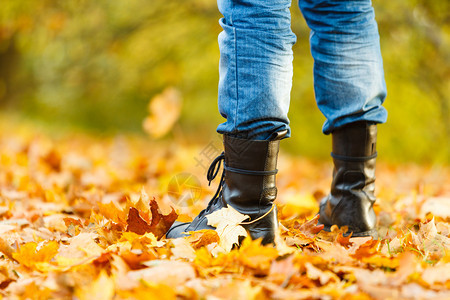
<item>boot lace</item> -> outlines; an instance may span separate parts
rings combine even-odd
[[[207,172],[207,179],[209,183],[208,187],[214,179],[215,179],[221,168],[222,162],[225,158],[225,155],[223,151],[219,156],[214,159],[209,168]],[[225,174],[223,169],[222,173],[218,188],[217,188],[216,192],[208,204],[208,205],[200,214],[200,216],[210,211],[213,206],[216,205],[222,194],[222,189],[225,179],[224,181]]]
[[[249,175],[275,175],[278,171],[277,169],[269,171],[255,171],[245,170],[234,168],[229,167],[225,165],[225,162],[223,162],[224,166],[218,188],[217,188],[216,192],[208,204],[206,208],[200,212],[199,217],[201,217],[205,214],[210,212],[213,206],[215,206],[221,197],[222,195],[222,190],[225,180],[225,170],[231,171],[237,173]],[[214,159],[209,168],[207,172],[207,179],[210,185],[217,175],[220,170],[222,163],[225,159],[225,155],[223,151],[219,156]],[[272,203],[272,207],[264,214],[254,220],[250,220],[249,222],[241,222],[240,225],[248,225],[256,222],[265,217],[272,212],[275,207],[275,203]]]

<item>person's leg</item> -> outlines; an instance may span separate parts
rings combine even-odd
[[[220,51],[218,104],[221,115],[226,118],[225,122],[219,125],[217,129],[219,133],[241,138],[262,140],[269,139],[274,132],[288,130],[287,138],[290,134],[288,115],[292,77],[292,47],[296,39],[290,27],[291,18],[289,8],[292,0],[218,0],[219,11],[225,16],[219,21],[223,29],[218,38]]]
[[[373,8],[370,0],[345,1],[337,0],[299,0],[299,5],[311,31],[310,39],[311,49],[314,60],[314,84],[316,100],[319,108],[326,118],[323,130],[326,134],[330,133],[335,129],[347,124],[359,121],[369,121],[375,123],[384,123],[387,117],[387,113],[382,104],[386,96],[386,88],[380,47],[378,30]]]
[[[295,37],[290,28],[290,0],[247,0],[243,1],[233,0],[218,0],[219,8],[224,16],[220,21],[223,31],[219,37],[220,52],[219,111],[227,119],[225,123],[219,125],[218,132],[224,134],[224,153],[215,160],[208,171],[208,180],[212,180],[218,173],[222,160],[224,165],[224,172],[217,192],[207,207],[190,223],[175,223],[166,235],[170,239],[184,236],[186,232],[212,228],[208,223],[207,216],[224,207],[230,206],[239,212],[250,217],[243,225],[253,239],[261,238],[263,244],[273,243],[276,229],[278,225],[276,208],[274,203],[277,193],[275,179],[280,139],[290,136],[287,115],[289,105],[292,75],[292,46],[295,41]]]
[[[310,41],[312,54],[314,59],[314,80],[316,101],[326,120],[322,132],[333,135],[332,154],[334,165],[333,178],[330,194],[321,201],[319,222],[325,225],[325,229],[329,230],[332,225],[347,226],[354,236],[376,236],[375,225],[376,221],[373,205],[375,201],[374,193],[377,123],[386,122],[387,111],[381,106],[386,96],[386,91],[377,25],[370,0],[349,1],[329,0],[299,0],[299,5],[311,31]]]

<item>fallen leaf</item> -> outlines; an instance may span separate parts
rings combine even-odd
[[[310,238],[314,238],[317,234],[318,233],[323,230],[324,226],[323,224],[318,225],[317,226],[320,215],[316,215],[314,218],[301,224],[294,225],[294,229],[297,229],[305,235]]]
[[[127,223],[128,224],[126,230],[129,231],[142,235],[148,232],[151,232],[151,225],[146,222],[140,215],[138,210],[136,208],[132,207],[129,210],[128,214]]]
[[[104,250],[93,240],[99,236],[94,233],[81,233],[76,236],[68,240],[71,242],[67,245],[61,245],[58,253],[55,258],[57,264],[61,267],[69,267],[77,265],[81,263],[87,263],[92,261],[100,256]]]
[[[99,208],[99,213],[110,220],[120,225],[124,228],[126,227],[127,222],[127,216],[126,211],[125,213],[123,209],[118,208],[115,203],[111,201],[112,202],[106,203],[98,202],[97,204]]]
[[[367,257],[372,255],[377,252],[376,251],[376,246],[378,242],[372,239],[374,238],[371,237],[356,237],[349,239],[352,244],[348,250],[348,253],[352,256],[357,259],[361,259],[363,257]]]
[[[431,259],[438,259],[442,258],[445,254],[445,249],[450,248],[450,240],[448,237],[438,234],[437,229],[434,222],[434,218],[426,224],[421,224],[418,234],[419,241],[417,245],[420,249],[424,250],[427,257]]]
[[[156,201],[153,199],[148,203],[150,204],[151,220],[150,225],[141,215],[137,208],[131,207],[129,209],[127,223],[128,224],[126,230],[142,235],[148,232],[153,233],[158,240],[163,237],[175,221],[177,217],[177,215],[174,209],[167,215],[163,215]]]
[[[217,231],[209,229],[202,229],[204,230],[194,231],[190,231],[188,236],[184,238],[191,244],[194,249],[198,249],[201,247],[208,245],[212,243],[218,243],[220,239],[218,233],[217,235]]]
[[[230,206],[227,206],[208,215],[207,214],[208,224],[209,225],[214,227],[220,238],[219,246],[223,248],[228,252],[232,249],[234,245],[239,245],[239,237],[246,237],[247,233],[245,229],[239,224],[250,217],[249,216],[241,214]]]
[[[12,254],[13,258],[20,263],[25,266],[30,267],[36,266],[37,263],[41,263],[48,262],[58,253],[59,244],[55,241],[51,241],[46,243],[38,249],[38,244],[34,242],[30,242],[25,244],[20,247],[19,251]]]
[[[118,242],[129,242],[131,247],[129,248],[131,249],[135,249],[146,250],[151,247],[160,247],[164,245],[164,242],[158,241],[153,233],[149,232],[142,235],[139,235],[133,232],[123,232],[121,237]]]
[[[207,169],[208,163],[222,151],[217,138],[206,145],[180,142],[179,136],[159,144],[136,136],[123,135],[95,137],[84,134],[54,138],[32,130],[22,132],[23,122],[18,126],[6,126],[0,123],[0,175],[0,298],[13,299],[210,299],[449,299],[450,225],[447,211],[450,171],[447,166],[424,167],[413,164],[394,165],[384,162],[378,164],[377,201],[374,207],[378,221],[379,241],[345,236],[345,227],[332,226],[328,233],[316,225],[319,201],[329,190],[330,164],[292,156],[281,156],[278,166],[282,175],[277,178],[280,229],[275,236],[275,246],[262,244],[243,236],[246,216],[238,214],[229,220],[222,215],[219,230],[201,230],[179,239],[164,239],[164,233],[176,217],[170,205],[175,201],[171,196],[169,183],[174,174],[186,169],[199,178]],[[189,221],[203,209],[203,196],[188,206],[178,206],[181,220]],[[159,118],[152,114],[156,135],[169,132],[175,123],[158,128]],[[205,188],[202,193],[214,193]]]

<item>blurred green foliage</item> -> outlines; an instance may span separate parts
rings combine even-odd
[[[142,132],[142,122],[147,113],[147,106],[150,99],[169,86],[176,87],[183,95],[183,112],[174,134],[207,142],[212,136],[218,123],[223,121],[217,111],[218,51],[217,36],[221,29],[217,21],[221,17],[213,0],[172,1],[156,0],[98,1],[76,0],[3,0],[0,6],[0,104],[4,112],[14,112],[33,120],[44,120],[54,126],[69,125],[105,132],[131,131]],[[388,124],[380,126],[379,148],[383,157],[391,160],[448,163],[450,159],[449,141],[450,133],[450,2],[438,0],[412,0],[398,1],[378,0],[374,4],[379,25],[388,89],[386,107],[389,112]],[[299,39],[294,48],[294,80],[290,116],[294,136],[284,144],[286,148],[300,154],[319,158],[328,157],[330,140],[320,133],[324,119],[316,107],[314,100],[311,57],[308,42],[309,31],[296,5],[294,5],[292,27]]]

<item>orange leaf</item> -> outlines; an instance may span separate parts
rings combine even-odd
[[[315,217],[308,221],[300,225],[298,224],[294,225],[294,228],[299,230],[300,231],[305,235],[308,237],[313,238],[321,231],[323,230],[324,226],[323,224],[318,225],[319,215],[316,215]]]
[[[347,247],[351,244],[350,239],[352,235],[352,233],[345,237],[341,231],[337,236],[336,238],[336,242],[337,242],[342,245],[342,246]]]
[[[142,262],[149,261],[157,258],[157,257],[153,252],[149,251],[138,253],[134,251],[125,251],[121,253],[120,254],[120,255],[125,262],[127,263],[130,268],[134,270],[139,269],[143,267]]]
[[[219,236],[215,230],[208,229],[204,229],[202,230],[189,232],[190,235],[186,238],[191,244],[194,249],[198,249],[209,244],[217,242],[217,244],[220,240]]]
[[[349,249],[348,251],[350,255],[357,259],[361,259],[363,257],[367,257],[372,255],[376,253],[376,245],[379,243],[371,237],[358,237],[354,238],[349,239],[353,244]]]
[[[83,226],[80,220],[68,217],[62,219],[64,220],[66,226],[72,225],[77,226],[83,227]]]
[[[105,203],[99,202],[98,203],[99,211],[103,216],[112,221],[124,227],[126,226],[127,215],[126,214],[123,210],[117,207],[114,202]]]

